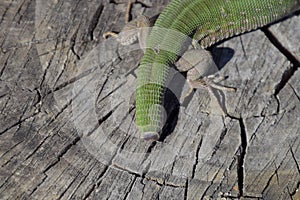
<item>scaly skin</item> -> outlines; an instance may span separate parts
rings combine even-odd
[[[188,36],[192,36],[197,40],[203,48],[207,47],[223,39],[261,27],[277,20],[291,13],[300,7],[300,0],[202,0],[173,0],[164,10],[160,15],[155,24],[147,41],[147,48],[138,70],[137,87],[136,111],[137,125],[141,133],[141,137],[147,140],[158,140],[163,126],[164,117],[163,115],[164,109],[162,108],[164,88],[169,70],[169,66],[175,62],[177,58],[185,49]]]

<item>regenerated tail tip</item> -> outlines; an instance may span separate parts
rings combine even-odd
[[[141,138],[148,141],[155,141],[159,140],[159,134],[156,132],[144,132],[143,134],[142,132]]]

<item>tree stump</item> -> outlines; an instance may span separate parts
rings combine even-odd
[[[229,76],[223,84],[239,88],[235,93],[225,92],[219,94],[229,115],[225,117],[219,114],[211,96],[203,89],[196,90],[188,100],[181,104],[175,99],[185,91],[185,76],[175,70],[169,86],[170,98],[167,103],[170,111],[165,128],[166,133],[161,141],[151,142],[140,140],[135,122],[135,110],[129,102],[134,97],[137,67],[143,53],[137,44],[122,46],[113,38],[103,39],[102,34],[108,31],[120,31],[125,24],[126,1],[93,0],[87,1],[68,0],[60,1],[55,0],[17,1],[7,0],[0,3],[1,24],[0,81],[0,199],[191,199],[300,199],[299,187],[300,183],[300,124],[300,84],[299,80],[300,54],[300,21],[299,12],[270,26],[223,41],[210,48],[221,75]],[[134,3],[130,13],[131,20],[142,14],[152,16],[160,13],[170,0],[153,1],[141,0]]]

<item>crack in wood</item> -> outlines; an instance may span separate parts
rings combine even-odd
[[[56,119],[63,113],[64,113],[65,110],[72,104],[73,100],[72,99],[66,103],[61,109],[62,110],[60,110],[49,120],[48,125],[49,125],[54,122],[55,122]]]
[[[110,166],[106,166],[99,176],[96,178],[96,183],[94,183],[92,187],[90,187],[92,188],[88,190],[85,195],[82,199],[85,200],[89,198],[89,197],[96,188],[96,186],[100,185],[100,184],[102,180],[102,178],[107,171],[109,167]]]
[[[93,169],[96,165],[96,162],[98,161],[94,162],[94,165],[91,165],[91,166],[87,173],[85,174],[84,175],[84,176],[80,182],[79,182],[77,186],[74,190],[74,192],[72,195],[71,194],[69,198],[71,199],[75,199],[75,197],[73,197],[73,195],[76,191],[86,180],[89,176]]]
[[[93,16],[92,15],[92,19],[88,28],[88,34],[90,38],[90,40],[94,40],[94,33],[93,33],[99,22],[100,17],[103,11],[104,6],[101,3],[96,10]]]
[[[100,96],[102,93],[108,81],[109,77],[106,77],[99,91],[95,101],[98,103],[102,101],[104,97],[99,100]]]
[[[43,174],[44,176],[42,180],[41,179],[40,183],[37,184],[32,190],[29,194],[29,196],[32,196],[35,192],[45,181],[48,177],[47,174]]]
[[[0,71],[0,77],[2,77],[7,66],[10,59],[10,55],[8,55],[5,61],[1,70]]]
[[[297,183],[295,189],[291,192],[290,193],[290,197],[296,196],[295,195],[299,192],[300,186],[300,181],[298,182]],[[293,199],[294,198],[292,198],[292,199]],[[295,200],[296,200],[296,199],[295,198]]]
[[[16,147],[20,144],[24,142],[24,140],[23,142],[22,140],[18,142],[12,146],[8,149],[7,148],[5,152],[3,151],[2,155],[0,157],[1,158],[3,159],[6,155],[7,154],[9,153]],[[5,162],[1,164],[1,168],[2,167],[8,164],[10,161],[15,155],[15,153],[12,157],[11,155],[11,158]]]
[[[207,193],[211,187],[215,183],[214,180],[217,179],[218,175],[223,168],[224,166],[224,162],[219,168],[210,182],[210,183],[203,192],[201,198],[199,199],[204,199],[207,195]],[[217,190],[216,188],[213,193],[214,195],[217,191]],[[219,188],[221,183],[221,181],[218,187]]]
[[[278,95],[274,95],[274,99],[275,99],[277,104],[276,111],[275,115],[279,113],[280,113],[281,107],[280,101]],[[263,113],[266,111],[264,110],[268,108],[264,108],[262,111],[261,116],[265,116],[263,117],[267,116]]]
[[[75,48],[77,35],[78,33],[78,28],[80,27],[77,27],[74,32],[71,36],[70,41],[70,49],[72,53],[76,56],[77,60],[80,60],[81,59],[77,52],[76,52]],[[84,44],[84,42],[80,42],[79,44]]]
[[[85,200],[89,198],[89,197],[92,193],[92,192],[96,190],[96,186],[97,188],[101,183],[103,179],[104,176],[111,166],[113,166],[112,163],[112,162],[114,158],[117,154],[117,150],[115,153],[109,161],[109,163],[107,165],[96,179],[96,183],[94,183],[90,190],[88,190],[86,194],[83,198],[83,200]]]
[[[7,101],[4,102],[4,106],[3,106],[1,111],[0,114],[4,114],[5,113],[5,109],[9,108],[8,107],[8,103],[9,103],[11,99],[11,96],[8,92],[7,96],[8,95],[7,99],[4,99]]]
[[[292,67],[285,70],[283,74],[282,73],[281,81],[275,86],[275,90],[274,94],[275,96],[279,94],[279,93],[289,81],[294,74],[299,67],[300,69],[300,62],[295,56],[295,55],[286,48],[276,37],[272,32],[268,30],[268,27],[264,27],[266,28],[262,28],[262,29],[266,36],[269,40],[285,57],[292,63]]]
[[[35,113],[40,113],[41,111],[41,110],[43,103],[42,98],[43,100],[41,92],[39,88],[35,88],[34,87],[33,92],[36,92],[36,95],[35,95],[37,99],[36,100],[35,102],[37,102],[33,104],[33,107],[37,108],[35,109]]]
[[[244,182],[244,165],[246,152],[247,146],[247,135],[243,119],[241,119],[243,118],[239,119],[240,131],[240,138],[241,142],[240,147],[240,156],[238,156],[238,160],[237,164],[238,164],[237,168],[238,186],[239,193],[239,197],[241,197],[243,196]]]
[[[264,117],[262,117],[262,119],[256,128],[253,132],[254,133],[250,136],[249,143],[250,143],[256,138],[256,134],[261,127],[265,121],[266,118]]]
[[[108,79],[106,79],[106,80],[102,87],[100,92],[99,93],[97,99],[96,97],[96,102],[99,103],[109,97],[111,97],[112,94],[119,91],[117,90],[126,84],[125,82],[122,83],[112,90],[110,92],[100,99],[99,100],[100,96],[100,95],[102,91],[102,90]]]
[[[134,179],[132,180],[130,185],[127,185],[129,186],[125,189],[129,188],[127,192],[125,194],[123,198],[125,200],[126,200],[128,196],[132,190],[135,182],[136,182],[137,176],[134,176]]]
[[[35,153],[41,148],[39,147],[43,147],[42,146],[47,140],[47,139],[51,137],[52,135],[49,134],[48,136],[43,139],[39,145],[37,145],[35,149],[30,153],[29,154],[24,160],[25,161],[27,161],[31,156],[35,155]]]
[[[24,122],[29,119],[36,116],[38,113],[33,113],[33,114],[23,119],[20,119],[15,123],[10,126],[4,130],[0,132],[0,136],[4,134],[4,133],[17,126],[19,126]]]
[[[109,112],[99,119],[98,120],[99,125],[100,125],[110,117],[117,109],[123,102],[119,102],[116,106],[112,108]],[[121,122],[125,121],[123,120],[128,116],[123,117],[123,118]],[[114,129],[115,132],[117,129]],[[120,128],[118,127],[120,126],[116,127],[116,128]]]
[[[2,24],[4,19],[5,19],[5,17],[9,9],[9,7],[10,9],[13,3],[12,0],[8,5],[8,7],[7,5],[3,11],[2,15],[0,19],[0,24]],[[2,5],[3,7],[3,4]]]
[[[239,197],[231,195],[221,195],[221,197],[233,199],[232,200],[242,199],[241,198],[249,200],[248,199],[262,200],[262,196],[260,195],[244,195],[241,197]]]
[[[273,174],[270,176],[266,184],[261,193],[263,197],[263,195],[264,193],[270,185],[272,180],[275,175],[277,179],[278,182],[278,176],[277,172],[280,167],[279,165],[278,167],[274,166],[276,167]]]
[[[183,188],[185,188],[184,193],[184,200],[187,200],[188,198],[188,179],[186,179],[185,187]]]
[[[293,91],[298,100],[300,101],[300,94],[298,94],[296,90],[293,86],[289,84]]]
[[[42,76],[40,84],[40,86],[38,87],[43,88],[43,84],[46,79],[46,77],[47,73],[50,68],[52,62],[54,58],[55,54],[53,53],[50,58],[49,61],[48,63],[47,61],[47,65]],[[57,39],[54,45],[54,49],[57,49],[58,45],[58,41]]]
[[[62,70],[61,68],[60,72],[55,80],[53,86],[54,84],[54,87],[55,89],[58,82],[62,76],[65,72],[66,66],[67,68],[67,63],[69,59],[69,55],[67,53],[66,55],[66,60],[63,61],[62,66]]]
[[[299,175],[300,173],[300,167],[296,158],[293,150],[291,144],[289,148],[289,149],[291,153],[292,157],[292,158],[294,161],[296,165],[298,172]],[[298,191],[299,192],[300,185],[300,181],[298,181],[294,190],[290,192],[288,188],[288,190],[291,198],[293,199],[293,195],[294,197]]]
[[[124,149],[124,148],[130,137],[127,137],[123,143],[120,147],[119,149],[121,149],[118,151],[122,152]],[[128,132],[127,133],[128,135]]]
[[[142,174],[137,173],[133,171],[126,169],[121,166],[114,164],[112,164],[111,167],[127,173],[136,177],[138,177],[144,179],[148,181],[154,182],[156,185],[163,186],[168,186],[174,188],[184,188],[186,187],[182,185],[178,185],[169,183],[167,183],[164,178],[163,182],[161,182],[157,179],[153,177],[147,176],[148,169],[146,170],[143,171]],[[149,164],[149,166],[148,168],[151,166]]]
[[[152,151],[152,149],[156,146],[157,142],[158,141],[153,141],[149,147],[148,148],[146,152],[146,155],[143,161],[143,162],[147,160],[148,157]]]
[[[21,12],[22,9],[24,4],[27,2],[25,1],[23,1],[17,10],[13,19],[14,21],[16,17],[16,16],[20,16],[18,21],[15,22],[18,24],[20,24],[22,20],[23,14]]]
[[[57,86],[51,91],[50,91],[46,94],[49,94],[60,90],[66,87],[71,84],[72,84],[81,79],[93,73],[98,67],[99,66],[95,66],[95,67],[89,69],[78,75],[77,76],[72,78],[65,82],[64,82],[61,84]],[[78,93],[77,95],[84,89],[82,88]]]
[[[97,188],[101,183],[103,179],[104,176],[109,169],[109,168],[116,167],[113,165],[113,161],[116,156],[118,153],[116,150],[106,166],[105,167],[98,177],[97,177],[95,182],[97,182],[90,188],[92,189],[89,189],[83,198],[83,200],[85,200],[89,198],[89,197],[92,193],[92,192],[96,190],[96,186]],[[113,130],[114,131],[117,129]],[[99,124],[98,125],[99,127]]]
[[[277,167],[275,162],[276,160],[275,158],[273,162],[275,166],[275,168],[274,173],[271,175],[262,191],[261,195],[262,193],[262,196],[271,184],[273,177],[275,176],[277,180],[278,186],[279,184],[279,179],[278,172],[284,162],[284,161],[287,157],[290,151],[290,149],[287,149],[287,150],[284,157],[283,158],[280,162],[278,166]],[[294,140],[293,145],[295,142]]]
[[[211,157],[213,157],[219,149],[221,144],[224,139],[226,135],[228,130],[226,129],[228,128],[224,128],[224,131],[223,129],[218,140],[214,147],[212,152],[210,156]]]
[[[198,158],[199,153],[202,145],[203,139],[203,138],[202,136],[198,144],[195,155],[195,161],[193,165],[192,174],[191,178],[194,179],[197,166],[199,161]]]
[[[12,171],[11,172],[8,176],[4,176],[4,181],[2,180],[0,180],[4,182],[1,184],[0,183],[0,188],[2,188],[6,186],[7,186],[8,180],[11,179],[11,178],[15,173],[17,170],[18,169],[15,169]],[[15,153],[12,157],[11,155],[11,157],[8,161],[1,165],[2,168],[4,166],[11,161],[16,155]]]
[[[64,188],[64,189],[61,193],[57,199],[62,199],[64,195],[68,192],[69,188],[71,188],[72,184],[77,181],[77,179],[81,173],[79,171],[75,177],[71,177],[74,179],[68,184],[68,186]]]
[[[42,172],[42,173],[46,175],[47,171],[51,169],[53,167],[60,162],[61,158],[69,151],[71,147],[76,145],[80,140],[80,137],[78,136],[74,138],[72,142],[62,149],[62,150],[58,155],[56,160],[45,168]]]
[[[99,119],[98,120],[98,124],[100,125],[109,118],[120,104],[118,105],[114,108],[111,110],[106,114]]]
[[[293,159],[297,167],[298,172],[300,175],[300,167],[294,153],[291,145],[290,145],[289,149],[291,153]]]

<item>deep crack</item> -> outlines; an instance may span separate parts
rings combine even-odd
[[[269,40],[283,55],[292,63],[292,67],[287,69],[282,75],[281,80],[277,85],[276,85],[274,94],[277,95],[281,90],[287,84],[290,79],[294,74],[299,67],[300,69],[300,61],[285,47],[284,46],[270,30],[269,31],[267,26],[266,28],[262,28],[263,33],[264,32],[266,36]]]
[[[240,197],[243,196],[244,177],[244,160],[246,152],[247,144],[247,137],[245,127],[243,120],[244,119],[239,119],[240,128],[241,132],[240,136],[241,138],[240,155],[238,158],[238,164],[237,168],[238,182],[239,195]]]
[[[98,22],[99,24],[99,19],[103,11],[104,6],[101,4],[97,9],[93,16],[90,24],[88,28],[88,31],[91,42],[94,38],[94,31],[97,26]]]

